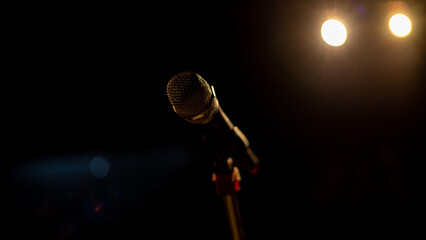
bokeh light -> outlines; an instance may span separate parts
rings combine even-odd
[[[321,35],[324,41],[328,44],[332,46],[339,46],[343,45],[346,41],[347,36],[347,32],[346,28],[343,23],[335,19],[330,19],[326,21],[322,24],[321,31]]]
[[[100,179],[101,179],[105,178],[109,171],[110,167],[108,162],[105,158],[100,156],[97,156],[93,158],[90,163],[90,171],[92,175]]]
[[[395,36],[400,38],[407,37],[411,32],[412,27],[410,19],[405,15],[403,14],[395,14],[390,18],[389,23],[389,28],[390,30]]]

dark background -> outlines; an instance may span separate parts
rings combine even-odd
[[[247,239],[262,239],[312,236],[344,238],[352,236],[392,236],[399,230],[405,234],[421,233],[425,223],[425,76],[425,1],[406,1],[413,26],[412,35],[403,39],[394,38],[387,29],[389,1],[146,1],[140,4],[108,3],[90,4],[24,5],[14,7],[6,23],[10,30],[8,50],[12,53],[5,66],[11,73],[3,79],[3,106],[5,154],[3,160],[7,186],[3,195],[8,201],[4,206],[7,227],[18,238],[69,239],[229,239],[228,230],[220,197],[216,196],[211,178],[212,170],[197,128],[186,122],[173,112],[166,93],[166,84],[173,75],[183,71],[195,71],[215,87],[220,104],[231,120],[245,133],[261,162],[259,174],[253,177],[243,173],[239,201]],[[320,37],[320,25],[329,17],[338,17],[348,28],[348,41],[339,49],[326,45]],[[108,160],[109,170],[105,177],[97,178],[90,170],[91,160],[98,156]]]

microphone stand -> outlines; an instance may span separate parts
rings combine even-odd
[[[200,129],[202,133],[202,138],[213,158],[213,180],[215,184],[217,194],[222,197],[228,222],[233,240],[245,240],[236,193],[240,190],[239,183],[241,177],[237,166],[243,170],[255,175],[257,171],[258,159],[249,146],[249,142],[243,133],[233,124],[222,110],[217,99],[213,86],[209,86],[207,82],[197,74],[189,72],[185,72],[174,76],[169,82],[167,86],[167,94],[175,112],[184,119],[191,123],[200,125]],[[204,109],[201,113],[199,108]]]
[[[224,206],[228,224],[230,229],[231,235],[233,240],[244,240],[245,238],[244,232],[243,230],[240,212],[236,194],[240,189],[239,183],[241,179],[240,173],[238,169],[234,164],[234,160],[230,157],[225,161],[215,161],[213,165],[214,166],[214,170],[212,179],[215,184],[216,191],[217,195],[221,196],[223,201]]]
[[[204,134],[202,134],[203,141],[210,149],[213,159],[213,180],[215,184],[217,195],[222,197],[228,222],[233,240],[245,240],[245,235],[243,230],[240,212],[236,194],[240,189],[239,183],[241,179],[240,173],[237,165],[244,171],[254,174],[257,172],[258,159],[251,149],[248,140],[238,127],[233,125],[221,108],[216,98],[213,86],[211,86],[213,95],[212,104],[217,103],[218,111],[214,119],[207,123],[207,128],[204,128]]]

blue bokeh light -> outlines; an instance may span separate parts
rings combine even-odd
[[[90,173],[95,177],[101,179],[105,178],[109,172],[110,168],[109,161],[108,163],[107,159],[101,156],[97,156],[93,158],[90,163]]]

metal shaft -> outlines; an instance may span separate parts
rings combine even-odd
[[[232,237],[233,240],[243,240],[245,239],[244,235],[238,203],[235,194],[229,194],[223,196],[223,201],[225,208],[226,213]]]

